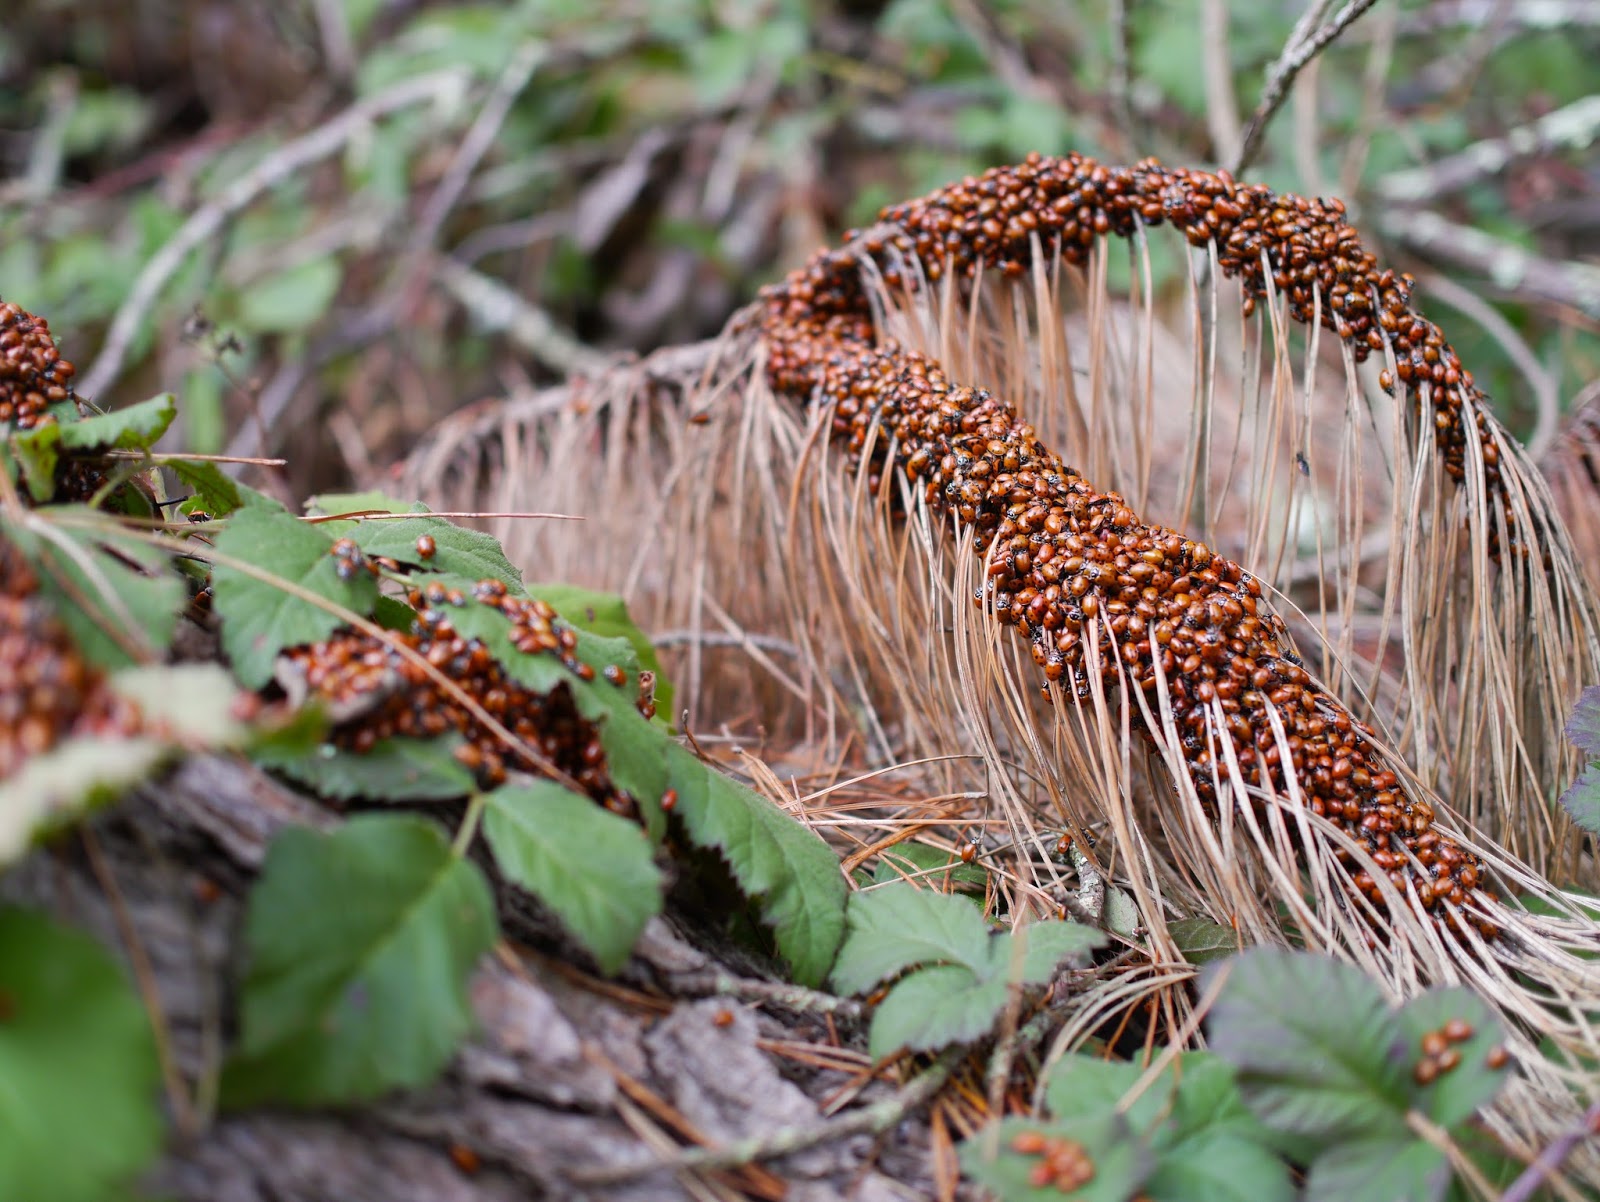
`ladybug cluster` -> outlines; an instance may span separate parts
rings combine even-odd
[[[459,633],[451,614],[472,604],[496,608],[510,620],[510,641],[523,654],[551,654],[582,680],[593,680],[596,671],[576,657],[577,633],[541,601],[511,595],[503,582],[488,578],[475,584],[470,596],[436,582],[409,592],[407,600],[416,614],[410,631],[385,641],[350,629],[285,654],[311,696],[320,698],[340,721],[334,733],[335,743],[358,752],[368,751],[380,740],[394,736],[435,737],[456,731],[465,737],[455,754],[486,788],[502,783],[509,767],[539,773],[540,768],[506,744],[400,648],[404,646],[461,687],[478,705],[531,749],[578,784],[595,801],[624,816],[638,817],[634,799],[611,782],[597,726],[582,715],[565,683],[542,695],[513,680],[482,641]]]
[[[1262,185],[1238,183],[1229,174],[1167,168],[1150,158],[1128,168],[1110,167],[1078,154],[1050,157],[1033,154],[1017,166],[998,167],[879,214],[892,233],[865,236],[864,247],[891,286],[915,286],[904,267],[913,260],[930,281],[952,271],[971,277],[982,267],[1020,279],[1042,251],[1046,264],[1058,253],[1067,263],[1082,263],[1095,239],[1108,233],[1127,238],[1141,228],[1170,223],[1194,246],[1215,245],[1219,268],[1242,282],[1247,315],[1271,290],[1285,298],[1292,319],[1306,324],[1318,320],[1345,343],[1359,362],[1390,347],[1396,366],[1381,373],[1383,387],[1393,390],[1395,377],[1414,390],[1429,386],[1438,445],[1447,471],[1462,480],[1470,440],[1479,443],[1488,489],[1512,523],[1499,472],[1498,432],[1469,373],[1437,327],[1411,308],[1412,277],[1381,269],[1345,218],[1343,202],[1276,193]],[[816,383],[834,340],[871,341],[870,314],[854,253],[834,249],[818,254],[807,267],[763,295],[766,329],[807,327],[823,337],[775,340],[771,374],[780,391],[805,393]]]
[[[1011,1149],[1021,1155],[1040,1158],[1029,1173],[1028,1184],[1035,1188],[1054,1188],[1064,1193],[1070,1193],[1090,1183],[1096,1176],[1095,1165],[1088,1151],[1081,1143],[1035,1131],[1021,1131],[1012,1139]]]
[[[1420,1041],[1419,1056],[1412,1070],[1413,1079],[1420,1086],[1426,1086],[1458,1068],[1462,1060],[1459,1046],[1472,1038],[1475,1032],[1471,1024],[1460,1018],[1448,1019],[1439,1029],[1425,1033]],[[1497,1046],[1489,1052],[1486,1062],[1489,1069],[1498,1070],[1504,1068],[1509,1061],[1509,1054],[1503,1046]]]
[[[921,488],[929,508],[971,529],[986,572],[977,601],[1025,637],[1048,686],[1089,696],[1089,673],[1143,692],[1152,715],[1169,709],[1194,786],[1213,805],[1223,785],[1287,794],[1291,777],[1310,808],[1362,843],[1387,881],[1453,929],[1470,920],[1488,938],[1497,928],[1461,911],[1483,880],[1479,858],[1436,830],[1429,803],[1409,796],[1377,751],[1374,734],[1306,672],[1281,621],[1264,603],[1261,583],[1202,543],[1141,520],[1119,495],[1101,492],[1040,443],[1013,409],[986,391],[955,385],[928,356],[877,339],[852,258],[838,251],[823,256],[765,295],[762,327],[774,390],[801,404],[817,399],[832,406],[832,434],[858,463],[876,426],[870,470],[879,474],[894,462]],[[1034,233],[1072,258],[1098,233],[1131,231],[1137,221],[1173,220],[1195,238],[1233,247],[1221,260],[1259,294],[1265,262],[1272,264],[1274,284],[1309,315],[1313,288],[1344,299],[1323,310],[1342,334],[1372,349],[1402,330],[1445,367],[1435,394],[1442,443],[1454,446],[1458,466],[1465,435],[1446,430],[1471,384],[1432,327],[1392,316],[1407,298],[1407,281],[1376,272],[1333,206],[1284,198],[1219,177],[1143,166],[1115,172],[1084,159],[1031,159],[1020,168],[999,169],[883,215],[904,231],[884,238],[879,250],[918,256],[932,275],[942,261],[971,270],[979,263],[1020,269]],[[1383,891],[1369,871],[1351,864],[1354,887],[1384,911]]]
[[[0,426],[11,424],[22,430],[52,421],[47,411],[50,405],[66,400],[71,396],[70,382],[75,372],[73,365],[60,357],[45,320],[31,315],[13,303],[0,301]]]
[[[12,543],[0,536],[0,782],[17,772],[29,758],[47,751],[71,736],[120,737],[137,733],[141,717],[133,702],[106,687],[103,675],[81,657],[62,624],[52,616],[38,590],[38,578]]]

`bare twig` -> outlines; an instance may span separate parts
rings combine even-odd
[[[1547,1145],[1501,1196],[1500,1202],[1529,1202],[1578,1145],[1582,1141],[1600,1135],[1600,1101],[1596,1101],[1584,1114],[1581,1123],[1571,1128]]]
[[[465,266],[451,258],[441,258],[436,263],[433,276],[443,288],[475,318],[481,328],[493,332],[504,332],[515,345],[549,367],[564,374],[593,375],[610,365],[613,359],[584,345],[555,322],[546,311],[528,301],[496,279]]]
[[[1428,36],[1457,27],[1481,27],[1493,20],[1500,5],[1499,0],[1434,0],[1405,15],[1402,31],[1407,35]],[[1591,0],[1519,0],[1508,14],[1507,23],[1519,29],[1532,31],[1553,30],[1583,26],[1600,26],[1600,7]]]
[[[1512,129],[1501,137],[1484,140],[1428,165],[1388,175],[1377,188],[1387,201],[1403,203],[1430,201],[1502,171],[1513,159],[1551,152],[1590,149],[1600,135],[1600,95],[1591,95],[1551,112],[1529,124]]]
[[[1135,140],[1131,99],[1131,10],[1135,0],[1112,0],[1112,35],[1109,86],[1110,99],[1113,116],[1123,137],[1131,141]]]
[[[1226,163],[1238,162],[1242,153],[1241,121],[1233,84],[1232,63],[1228,29],[1228,9],[1226,0],[1202,0],[1200,13],[1201,51],[1206,101],[1206,119],[1216,161]]]
[[[79,391],[93,398],[118,379],[141,322],[148,318],[161,292],[190,254],[215,236],[228,220],[265,192],[311,164],[338,152],[350,139],[374,121],[399,110],[430,101],[436,102],[459,96],[466,86],[466,73],[461,70],[443,70],[408,79],[350,107],[318,127],[280,147],[224,189],[216,199],[199,207],[143,267],[114,317],[100,353],[83,378]]]
[[[892,1127],[932,1099],[944,1085],[964,1055],[965,1047],[950,1048],[929,1068],[892,1096],[840,1117],[795,1127],[775,1134],[748,1138],[716,1147],[688,1149],[674,1157],[636,1161],[582,1174],[581,1184],[595,1186],[616,1184],[662,1170],[729,1168],[789,1154],[862,1133],[878,1134]]]
[[[1600,268],[1580,262],[1561,263],[1542,258],[1515,244],[1505,242],[1473,228],[1456,224],[1432,212],[1391,207],[1377,215],[1382,230],[1436,259],[1481,273],[1496,287],[1510,293],[1547,300],[1575,308],[1591,317],[1600,318]]]
[[[1260,148],[1267,126],[1288,94],[1289,89],[1299,72],[1362,15],[1375,4],[1377,0],[1351,0],[1328,22],[1307,33],[1314,21],[1319,21],[1330,5],[1324,0],[1318,0],[1292,33],[1278,59],[1269,70],[1262,96],[1245,130],[1238,156],[1229,162],[1229,170],[1237,176],[1253,161]]]
[[[483,103],[475,120],[463,138],[442,179],[431,194],[419,217],[416,229],[407,246],[406,261],[400,273],[402,278],[408,278],[416,271],[416,262],[432,248],[445,221],[460,199],[472,175],[498,135],[516,99],[528,84],[537,68],[546,58],[546,46],[542,41],[529,41],[516,49]]]

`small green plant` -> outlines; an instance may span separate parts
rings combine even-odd
[[[1085,954],[1106,942],[1103,933],[1079,924],[1053,920],[1029,923],[1009,933],[993,932],[970,900],[898,882],[852,894],[848,907],[846,935],[831,975],[833,986],[844,994],[863,993],[893,978],[900,977],[873,1012],[868,1047],[875,1060],[903,1051],[926,1051],[982,1038],[992,1030],[1014,986],[1045,985],[1064,961]]]
[[[653,649],[618,597],[558,585],[526,587],[495,539],[379,494],[323,496],[305,518],[231,480],[209,463],[154,451],[177,412],[170,396],[86,418],[62,405],[51,422],[0,439],[0,546],[35,583],[21,614],[43,613],[123,720],[95,733],[57,737],[0,782],[0,864],[17,858],[187,752],[237,750],[326,800],[367,807],[328,832],[290,827],[276,838],[247,901],[237,1043],[222,1071],[222,1104],[350,1105],[432,1080],[473,1026],[467,981],[501,931],[485,859],[506,883],[537,898],[606,973],[623,965],[645,923],[663,908],[667,839],[716,854],[763,921],[795,980],[815,985],[825,977],[843,933],[846,883],[828,846],[777,806],[708,765],[641,710],[641,690],[620,684],[652,680],[657,703],[671,698]],[[0,1196],[104,1199],[158,1151],[161,1133],[150,1022],[116,965],[91,941],[19,909],[0,912],[0,1064],[8,1086],[0,1120]],[[521,648],[506,615],[486,604],[452,607],[456,630],[507,679],[540,696],[563,690],[592,731],[612,783],[636,806],[632,817],[612,812],[561,780],[514,772],[491,783],[474,770],[461,733],[390,736],[361,749],[337,737],[342,717],[293,689],[284,654],[345,631],[365,631],[381,650],[419,619],[408,598],[487,587],[498,596],[545,599],[572,654],[563,659]],[[185,609],[206,598],[226,663],[167,663]],[[68,1153],[58,1130],[80,1130],[83,1115],[96,1115],[94,1147]],[[453,828],[414,807],[459,798],[466,808]],[[175,505],[188,520],[162,518]]]
[[[1155,1202],[1350,1202],[1440,1202],[1471,1197],[1457,1172],[1462,1163],[1481,1181],[1504,1183],[1517,1168],[1472,1121],[1506,1083],[1509,1061],[1494,1015],[1479,996],[1462,988],[1433,989],[1396,1010],[1358,968],[1315,954],[1259,948],[1211,965],[1202,976],[1201,992],[1218,991],[1206,1025],[1211,1051],[1176,1054],[1159,1072],[1086,1054],[1068,1055],[1051,1069],[1044,1091],[1049,1120],[1007,1119],[991,1134],[969,1141],[962,1158],[969,1173],[1008,1202],[1049,1197],[1118,1202],[1137,1195]]]

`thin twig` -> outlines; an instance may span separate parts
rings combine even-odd
[[[186,1137],[194,1137],[200,1131],[192,1099],[185,1086],[172,1049],[170,1028],[160,994],[153,965],[133,923],[124,898],[92,828],[86,826],[80,829],[80,837],[92,871],[107,897],[120,939],[127,953],[144,1006],[150,1018],[163,1084],[177,1129]]]
[[[1242,153],[1241,120],[1234,90],[1232,59],[1229,41],[1227,0],[1202,0],[1200,12],[1201,56],[1206,102],[1206,121],[1216,161],[1230,163],[1238,161]]]
[[[1522,247],[1469,227],[1453,223],[1431,211],[1414,211],[1391,206],[1376,215],[1383,231],[1436,259],[1478,272],[1504,292],[1551,301],[1575,308],[1590,317],[1600,318],[1600,267],[1580,262],[1557,262],[1537,256]]]
[[[476,271],[449,257],[441,257],[435,264],[433,274],[438,283],[471,314],[481,329],[490,332],[504,332],[515,345],[555,371],[570,375],[597,374],[613,363],[613,359],[584,345],[574,336],[561,328],[548,313],[494,278]]]
[[[822,1144],[864,1133],[877,1134],[889,1129],[932,1099],[942,1088],[965,1053],[963,1046],[947,1050],[932,1066],[892,1096],[837,1118],[798,1126],[775,1134],[756,1136],[715,1147],[688,1149],[674,1157],[636,1161],[573,1175],[573,1179],[584,1186],[614,1185],[662,1170],[730,1168],[798,1152]]]
[[[1600,1134],[1600,1101],[1595,1101],[1586,1111],[1580,1123],[1564,1132],[1543,1149],[1501,1196],[1500,1202],[1529,1202],[1572,1153],[1579,1143]]]
[[[774,1007],[795,1014],[817,1015],[830,1014],[840,1019],[859,1021],[865,1014],[864,1006],[858,1001],[791,984],[745,978],[720,970],[674,975],[671,981],[673,991],[680,996],[707,996],[728,997]]]
[[[265,192],[317,161],[338,152],[355,135],[379,118],[416,104],[457,96],[466,88],[466,72],[451,68],[408,79],[350,107],[313,130],[283,145],[225,188],[215,200],[199,207],[145,265],[112,320],[103,348],[81,381],[79,391],[90,397],[98,396],[121,375],[129,349],[143,321],[149,318],[160,293],[190,254],[218,234],[226,222]]]
[[[1137,142],[1133,123],[1131,65],[1131,10],[1135,0],[1112,0],[1112,38],[1109,83],[1109,96],[1113,116],[1123,137],[1131,143]]]
[[[1351,0],[1332,19],[1309,34],[1302,33],[1309,22],[1304,20],[1296,27],[1279,58],[1269,70],[1262,96],[1245,130],[1237,158],[1228,163],[1230,172],[1238,176],[1253,162],[1260,148],[1267,126],[1288,94],[1289,89],[1299,72],[1362,15],[1375,4],[1377,0]],[[1319,1],[1307,15],[1316,14],[1318,19],[1329,5]]]
[[[1391,174],[1378,183],[1378,191],[1385,200],[1400,203],[1419,203],[1433,200],[1500,172],[1513,160],[1551,152],[1589,150],[1600,136],[1600,95],[1590,95],[1507,132],[1501,137],[1483,140],[1427,165]]]
[[[546,44],[537,40],[524,43],[514,51],[461,142],[442,179],[430,195],[418,219],[416,228],[408,244],[404,261],[399,276],[408,280],[415,272],[418,261],[431,250],[445,221],[460,199],[473,173],[494,142],[513,105],[547,55]]]

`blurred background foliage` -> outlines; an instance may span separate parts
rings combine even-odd
[[[453,408],[593,367],[597,355],[707,337],[758,288],[885,204],[1035,150],[1206,166],[1229,162],[1268,72],[1306,8],[1305,0],[887,0],[507,0],[501,3],[432,3],[422,0],[11,0],[0,34],[0,294],[43,315],[107,405],[170,388],[184,397],[181,440],[192,451],[288,455],[293,492],[335,486],[402,453],[419,432]],[[1591,0],[1380,0],[1303,74],[1245,175],[1286,190],[1342,195],[1383,260],[1417,273],[1428,305],[1519,433],[1591,399],[1600,369],[1600,78],[1600,5]],[[1156,262],[1160,286],[1180,302],[1188,285],[1176,251]],[[127,307],[124,347],[95,364],[119,309]]]

